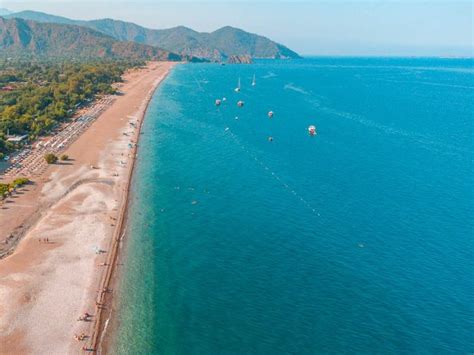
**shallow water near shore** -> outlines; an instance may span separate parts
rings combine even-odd
[[[252,65],[228,65],[198,64],[177,66],[155,93],[144,123],[132,188],[128,238],[119,299],[118,325],[112,354],[271,354],[445,352],[468,353],[474,348],[473,219],[473,153],[474,73],[472,60],[361,58],[311,58],[299,61],[260,61]],[[319,135],[310,138],[306,127],[315,124]],[[240,76],[242,84],[241,93],[233,92]],[[217,108],[214,101],[225,96],[226,100]],[[272,120],[266,116],[269,110],[276,112]],[[243,109],[236,106],[238,99],[245,102]],[[257,86],[250,85],[255,73]]]

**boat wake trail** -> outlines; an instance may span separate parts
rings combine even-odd
[[[295,83],[290,83],[285,85],[284,84],[284,89],[287,90],[292,90],[292,91],[300,93],[306,95],[307,95],[311,94],[302,88],[295,85],[293,84]]]
[[[429,136],[398,129],[375,122],[365,118],[363,116],[348,112],[333,109],[329,107],[318,106],[318,109],[323,112],[335,116],[340,117],[377,130],[387,135],[391,135],[403,138],[415,143],[428,150],[441,154],[455,156],[462,159],[469,157],[472,152],[464,148],[443,142],[438,141]]]
[[[453,88],[459,88],[463,89],[474,90],[474,87],[470,86],[460,85],[449,84],[432,82],[423,81],[419,81],[399,80],[394,80],[390,79],[392,80],[382,80],[386,82],[396,83],[417,84],[435,86]]]
[[[272,72],[268,72],[266,75],[262,76],[263,79],[267,79],[275,77],[277,77],[277,74],[276,74]]]

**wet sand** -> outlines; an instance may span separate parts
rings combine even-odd
[[[115,264],[115,250],[126,205],[128,187],[135,150],[129,146],[138,140],[138,129],[148,102],[154,89],[175,64],[174,63],[149,63],[147,68],[130,72],[124,76],[125,84],[119,89],[123,93],[66,151],[71,160],[63,164],[51,166],[31,185],[26,186],[0,210],[0,244],[14,231],[20,231],[23,237],[13,253],[0,261],[0,354],[66,354],[83,353],[82,346],[93,347],[99,329],[97,301],[104,302],[108,293],[101,292],[107,285],[107,281]],[[86,312],[92,315],[88,321],[76,320]],[[87,336],[86,341],[76,341],[73,336],[82,334]]]

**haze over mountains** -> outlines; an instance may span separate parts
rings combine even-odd
[[[132,23],[110,19],[105,19],[86,21],[75,20],[33,11],[24,11],[3,16],[7,18],[19,18],[43,23],[81,26],[111,37],[116,40],[134,42],[150,46],[156,46],[170,52],[189,57],[195,57],[218,61],[224,60],[232,55],[249,55],[255,58],[299,58],[298,54],[284,46],[265,37],[249,33],[239,29],[227,26],[210,33],[203,33],[181,26],[162,30],[149,29]],[[67,28],[72,31],[72,26]]]

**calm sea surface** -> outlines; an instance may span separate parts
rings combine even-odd
[[[114,351],[119,354],[304,354],[327,353],[471,353],[474,349],[474,253],[473,160],[474,72],[472,60],[416,59],[312,58],[299,61],[262,61],[252,65],[179,65],[155,94],[144,125],[133,189],[128,240],[121,289],[119,323]],[[307,127],[316,124],[318,135],[310,138]],[[243,85],[240,93],[234,92],[239,76]],[[225,96],[226,100],[217,108],[214,101]],[[236,106],[238,99],[245,102],[243,109]],[[266,117],[269,109],[275,112],[273,119]],[[250,86],[254,74],[257,86]]]

